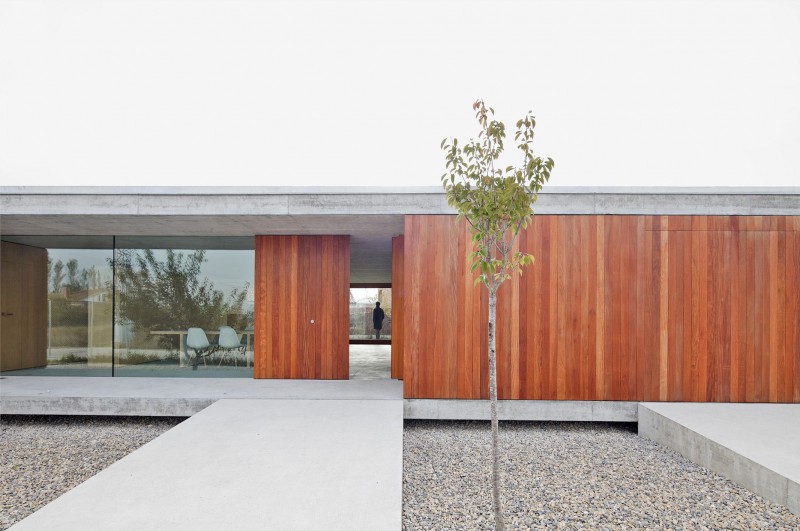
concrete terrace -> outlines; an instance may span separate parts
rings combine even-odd
[[[315,400],[402,400],[402,382],[394,380],[260,380],[249,378],[126,378],[27,376],[6,376],[0,380],[0,406],[3,414],[110,415],[154,416],[192,416],[220,399]]]
[[[387,379],[317,380],[284,380],[237,378],[176,378],[116,377],[4,376],[0,381],[0,410],[5,414],[24,414],[170,416],[191,416],[220,399],[234,399],[399,400],[403,400],[403,381]],[[500,419],[527,421],[585,421],[636,422],[637,402],[589,401],[539,401],[510,400],[499,402]],[[405,399],[404,404],[404,419],[487,420],[490,414],[488,401],[478,400]]]

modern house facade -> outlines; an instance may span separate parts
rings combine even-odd
[[[469,264],[469,235],[465,223],[458,223],[440,188],[4,188],[0,189],[0,236],[2,240],[2,372],[9,374],[89,374],[99,376],[194,375],[292,379],[348,379],[348,351],[352,336],[351,286],[391,287],[391,377],[403,380],[405,399],[487,399],[485,289],[474,284]],[[519,239],[519,248],[536,256],[535,265],[500,288],[498,307],[498,373],[501,400],[764,402],[800,403],[800,189],[550,188],[539,197],[533,222]],[[237,329],[246,355],[231,367],[210,363],[194,373],[186,356],[189,326],[216,333],[223,325]]]

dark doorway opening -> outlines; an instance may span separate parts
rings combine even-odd
[[[391,379],[391,350],[392,324],[391,283],[352,283],[350,287],[350,379]],[[375,329],[374,314],[378,302],[384,315],[379,332]]]
[[[351,283],[350,288],[350,344],[391,345],[392,327],[391,283]],[[375,302],[379,303],[384,315],[382,326],[379,333],[374,327],[373,316],[376,306]]]

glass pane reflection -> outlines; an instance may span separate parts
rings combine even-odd
[[[250,249],[213,248],[232,246],[230,240],[206,238],[194,238],[192,248],[174,248],[175,240],[139,237],[134,239],[118,238],[115,255],[116,279],[115,375],[126,376],[211,377],[252,377],[252,354],[254,315],[254,294],[252,284],[254,273],[254,251]],[[234,346],[230,340],[219,343],[221,327],[231,327],[240,343]],[[203,345],[187,344],[188,330],[197,327]],[[252,238],[244,242],[252,246]]]

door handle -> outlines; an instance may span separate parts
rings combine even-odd
[[[13,313],[1,312],[2,316],[11,316],[15,315]]]

